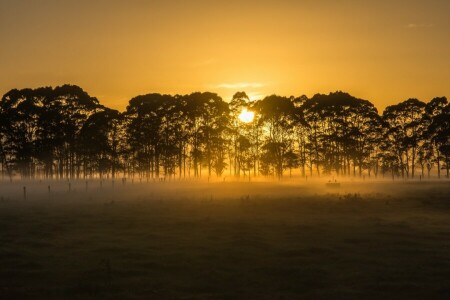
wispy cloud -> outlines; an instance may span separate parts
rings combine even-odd
[[[262,99],[266,96],[265,95],[260,93],[251,92],[246,94],[248,95],[248,96],[251,101],[254,101]]]
[[[429,23],[410,23],[406,25],[405,24],[405,28],[409,29],[426,28],[430,28],[435,27],[435,24]]]
[[[262,83],[252,82],[242,82],[240,83],[222,83],[215,86],[217,88],[232,89],[236,89],[255,88],[260,88],[264,86]]]

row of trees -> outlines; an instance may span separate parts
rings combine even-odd
[[[35,89],[12,90],[3,96],[0,103],[0,163],[2,176],[62,178],[82,178],[96,176],[134,176],[157,178],[162,176],[182,178],[208,176],[281,176],[296,173],[302,176],[320,176],[324,174],[334,174],[342,176],[398,176],[407,177],[428,176],[432,173],[440,177],[443,169],[449,177],[450,157],[450,106],[445,98],[436,98],[427,103],[412,99],[390,106],[380,115],[372,103],[341,92],[326,95],[318,94],[309,99],[305,96],[288,98],[274,95],[252,102],[244,92],[237,92],[228,104],[215,93],[194,93],[187,95],[174,95],[148,94],[131,99],[125,111],[121,112],[105,107],[79,87],[70,85],[53,88],[48,87]],[[243,108],[255,112],[255,119],[249,123],[242,122],[238,117]]]

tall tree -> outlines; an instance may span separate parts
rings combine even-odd
[[[120,152],[120,125],[122,121],[122,115],[116,110],[106,108],[90,116],[84,124],[80,132],[79,144],[84,162],[84,176],[91,174],[97,173],[101,175],[110,173],[114,179],[118,170],[122,167],[119,160]]]
[[[22,177],[29,177],[34,175],[36,165],[35,152],[35,146],[37,139],[38,121],[42,105],[42,99],[39,94],[46,95],[47,89],[42,89],[35,91],[31,89],[24,89],[22,90],[12,90],[3,96],[0,106],[0,115],[6,120],[2,122],[2,137],[4,144],[2,148],[4,162],[10,176],[12,176],[12,170],[15,169],[20,173]]]
[[[147,177],[160,177],[160,160],[163,149],[163,138],[162,134],[163,126],[163,120],[165,113],[165,106],[170,104],[174,99],[169,95],[153,94],[146,94],[148,95],[138,96],[130,100],[129,104],[127,107],[125,115],[129,120],[128,129],[129,142],[136,159],[138,170]]]
[[[445,143],[445,137],[442,136],[445,131],[446,117],[449,104],[446,97],[436,97],[426,104],[425,113],[422,123],[425,124],[426,128],[423,132],[422,139],[430,143],[430,149],[432,153],[427,155],[433,157],[437,165],[438,179],[441,175],[441,168],[442,154],[441,149],[442,143]],[[445,146],[443,149],[445,150]]]
[[[266,138],[262,147],[263,151],[264,151],[261,163],[267,166],[263,167],[267,170],[273,169],[273,174],[279,177],[283,175],[284,154],[292,149],[294,140],[293,135],[293,128],[295,121],[295,109],[292,98],[283,97],[275,95],[271,95],[255,103],[255,108],[257,112],[261,117],[261,121],[266,130],[265,134]]]
[[[224,157],[224,152],[217,153],[213,150],[217,147],[214,143],[222,143],[222,136],[225,131],[228,122],[229,110],[228,104],[221,99],[217,94],[208,92],[202,93],[197,92],[185,96],[186,106],[186,110],[190,131],[191,156],[193,161],[194,175],[197,177],[201,175],[201,168],[203,163],[207,168],[208,176],[211,176],[214,165],[219,165],[225,162],[220,160]]]
[[[397,152],[402,169],[402,175],[406,171],[406,176],[414,178],[415,172],[415,166],[417,157],[417,153],[420,146],[420,142],[421,130],[423,130],[421,123],[426,107],[425,103],[415,99],[409,99],[396,105],[388,106],[383,113],[383,117],[389,126],[390,128],[389,136]]]
[[[429,104],[427,108],[431,119],[431,121],[428,128],[427,135],[431,140],[432,144],[435,146],[438,171],[438,175],[440,178],[440,167],[441,154],[445,161],[446,177],[449,178],[450,158],[450,104],[448,103],[446,98],[434,98]]]

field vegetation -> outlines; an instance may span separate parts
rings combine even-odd
[[[0,299],[381,299],[448,299],[450,294],[450,186],[447,181],[433,182],[343,181],[339,187],[327,187],[323,181],[304,181],[291,181],[214,182],[200,181],[150,182],[113,181],[70,181],[53,181],[4,181],[0,183]]]

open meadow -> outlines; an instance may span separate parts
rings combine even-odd
[[[450,299],[450,182],[446,180],[429,182],[409,181],[342,181],[340,187],[326,187],[325,179],[318,181],[293,180],[289,181],[215,182],[186,181],[144,182],[117,179],[101,182],[97,180],[69,182],[65,181],[1,181],[0,186],[0,299],[343,299]]]

